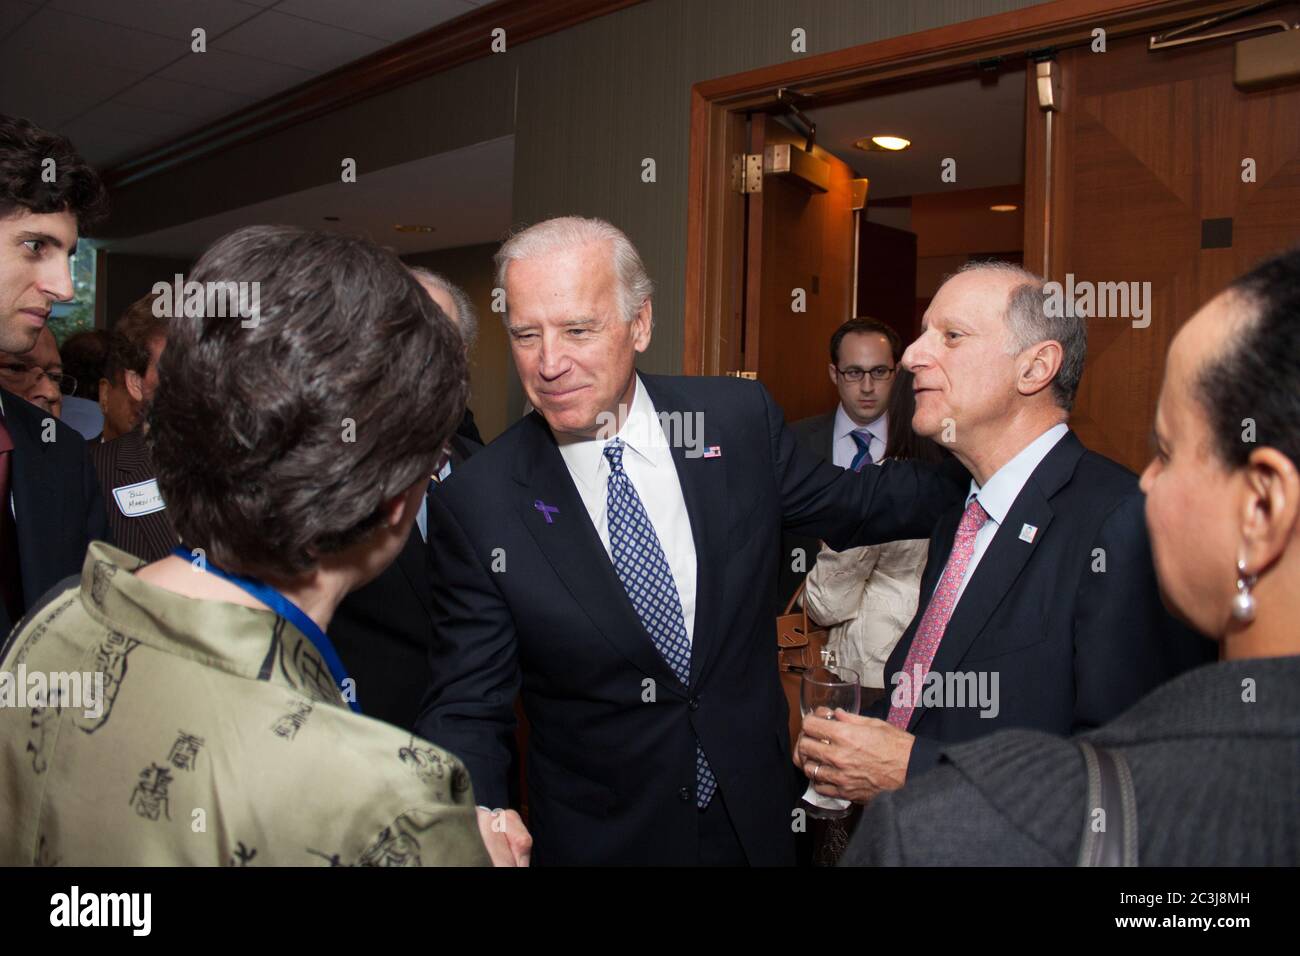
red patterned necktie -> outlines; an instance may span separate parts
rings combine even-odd
[[[10,504],[11,471],[14,445],[4,420],[0,417],[0,596],[4,601],[12,624],[18,621],[24,610],[18,555],[16,528]]]
[[[960,585],[973,555],[977,533],[989,518],[977,499],[972,499],[964,512],[955,535],[952,551],[906,656],[903,666],[904,687],[895,689],[895,693],[904,703],[891,702],[887,720],[896,727],[906,730],[920,695],[925,677],[929,672],[937,650],[955,606]],[[902,692],[910,688],[910,693]]]

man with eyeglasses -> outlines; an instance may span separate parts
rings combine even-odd
[[[842,468],[853,470],[881,461],[888,442],[888,404],[902,347],[898,334],[886,323],[860,316],[843,323],[830,338],[829,377],[839,393],[839,402],[833,411],[792,423],[791,428],[800,442],[824,459]],[[790,598],[815,560],[820,548],[818,541],[786,533],[783,537],[783,554],[780,566],[779,586],[782,604]]]
[[[0,352],[0,387],[43,409],[55,418],[61,418],[63,393],[75,389],[76,381],[63,373],[62,362],[55,338],[48,327],[41,330],[34,349],[24,354]]]
[[[103,502],[81,435],[55,417],[59,391],[45,374],[37,377],[49,406],[33,404],[5,384],[0,389],[0,637],[5,636],[31,605],[59,581],[79,572],[89,541],[109,537]],[[46,131],[25,120],[0,114],[0,352],[8,353],[14,364],[40,364],[38,343],[49,334],[47,326],[53,303],[73,298],[70,264],[80,233],[100,219],[106,209],[106,192],[95,170],[86,165],[66,138]]]

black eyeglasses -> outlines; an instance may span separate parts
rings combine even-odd
[[[60,372],[50,372],[38,366],[15,363],[2,363],[0,367],[0,372],[6,373],[13,376],[27,388],[35,387],[42,376],[49,378],[63,395],[72,395],[76,392],[77,380],[71,375]]]
[[[837,373],[848,381],[855,383],[860,382],[868,373],[873,381],[886,381],[896,373],[896,367],[878,366],[867,370],[857,367],[850,367],[846,369],[836,368]]]

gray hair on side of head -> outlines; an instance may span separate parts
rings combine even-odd
[[[1083,372],[1087,351],[1087,328],[1085,317],[1066,314],[1058,316],[1049,315],[1046,306],[1048,294],[1042,277],[1018,265],[997,261],[972,261],[961,267],[954,275],[983,271],[994,272],[1018,281],[1009,294],[1005,316],[1008,336],[1008,352],[1013,355],[1044,341],[1057,341],[1063,350],[1061,366],[1051,384],[1054,398],[1058,406],[1067,411],[1071,411]],[[1068,313],[1074,310],[1060,310]]]
[[[549,219],[535,224],[510,236],[495,255],[497,288],[505,289],[507,269],[512,262],[534,258],[598,242],[607,242],[611,245],[613,265],[618,285],[621,314],[625,321],[633,321],[643,303],[652,298],[654,286],[634,245],[620,229],[602,219],[570,216]],[[508,324],[508,310],[505,318]]]
[[[421,266],[408,266],[408,270],[418,279],[446,292],[453,302],[457,313],[457,321],[452,321],[458,328],[467,347],[472,347],[477,339],[478,325],[478,317],[471,300],[463,289],[443,276]]]

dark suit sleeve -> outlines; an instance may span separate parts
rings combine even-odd
[[[1068,865],[1068,861],[1018,827],[1003,807],[993,805],[980,787],[954,766],[945,762],[931,773],[900,790],[878,795],[867,807],[838,865],[843,866],[1037,866]],[[1052,812],[1063,799],[1069,800],[1074,790],[1063,790],[1061,795],[1049,792],[1043,799]],[[1077,815],[1080,829],[1084,820],[1081,813]],[[1067,816],[1071,827],[1076,817]]]
[[[86,539],[82,546],[82,553],[91,541],[98,540],[113,543],[108,523],[104,496],[88,448],[82,452],[83,466],[83,499],[86,503]]]
[[[508,807],[508,778],[515,732],[514,706],[520,685],[515,626],[507,604],[453,513],[435,493],[427,497],[435,635],[430,653],[431,685],[415,727],[417,734],[459,756],[469,769],[476,802],[493,808]]]
[[[1172,619],[1161,603],[1144,515],[1144,497],[1138,492],[1124,497],[1103,523],[1086,559],[1077,599],[1074,626],[1075,732],[1099,726],[1120,714],[1148,692],[1185,669],[1213,660],[1214,646]]]
[[[828,463],[798,440],[767,390],[760,387],[786,529],[823,538],[835,550],[896,540],[928,538],[943,512],[960,502],[970,481],[967,472],[953,462],[931,465],[914,461],[890,461],[853,473]]]

